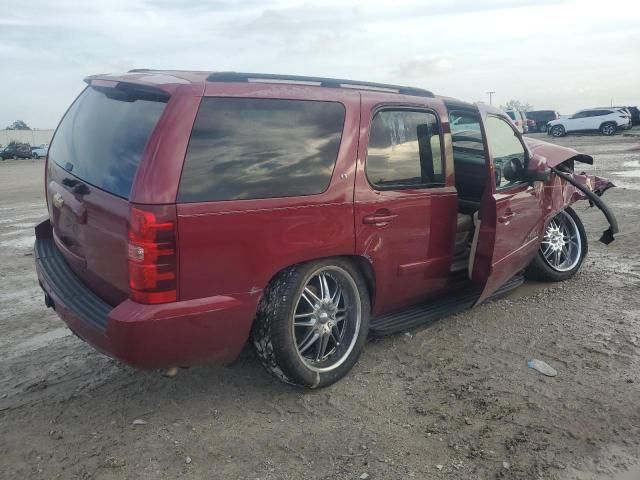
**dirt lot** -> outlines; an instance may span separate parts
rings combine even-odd
[[[191,368],[168,380],[155,372],[135,371],[103,356],[70,334],[53,312],[45,309],[34,271],[32,225],[45,214],[42,191],[43,161],[0,161],[0,478],[88,478],[337,479],[493,479],[569,479],[640,478],[640,327],[640,136],[618,135],[610,139],[599,136],[567,137],[557,141],[596,156],[596,165],[586,168],[611,179],[620,186],[604,196],[617,215],[622,232],[608,248],[596,241],[606,224],[602,215],[585,204],[577,207],[587,226],[591,250],[580,274],[564,284],[525,284],[507,298],[443,320],[429,328],[370,342],[358,364],[346,379],[321,391],[302,391],[279,384],[263,371],[249,349],[232,366]],[[559,370],[556,378],[547,378],[526,367],[530,358],[540,358]]]

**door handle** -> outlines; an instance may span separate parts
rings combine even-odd
[[[52,204],[60,210],[65,204],[74,215],[78,224],[85,224],[87,221],[87,216],[86,207],[69,192],[54,181],[49,182],[49,192],[53,193],[52,198]]]
[[[363,224],[373,224],[381,226],[389,223],[394,220],[398,216],[395,214],[391,214],[387,212],[385,213],[377,213],[369,215],[363,217]]]
[[[508,224],[511,220],[516,214],[512,210],[508,209],[505,213],[504,215],[499,217],[498,220],[501,223]]]

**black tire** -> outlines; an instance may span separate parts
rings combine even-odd
[[[580,240],[580,250],[577,262],[572,268],[564,271],[559,271],[551,266],[543,254],[544,244],[541,245],[536,255],[525,270],[525,274],[526,278],[539,281],[552,282],[557,282],[566,280],[573,276],[580,268],[588,252],[588,243],[586,233],[583,225],[578,215],[571,207],[567,207],[566,209],[558,213],[554,219],[566,213],[574,221]]]
[[[328,386],[345,376],[358,360],[367,338],[369,325],[370,307],[369,292],[360,272],[349,260],[339,258],[307,262],[287,268],[271,281],[262,298],[252,330],[252,342],[258,358],[267,371],[283,382],[304,387],[317,388]],[[345,317],[357,313],[358,305],[360,317],[359,327],[352,326],[349,339],[340,346],[340,341],[334,345],[334,355],[340,355],[335,362],[336,366],[328,365],[329,371],[320,371],[312,366],[309,359],[303,357],[300,347],[304,340],[299,345],[296,335],[297,329],[293,325],[295,314],[309,281],[323,272],[334,274],[338,277],[344,275],[341,279],[347,287],[358,294],[353,294]],[[343,330],[349,325],[355,325],[355,316],[351,316],[349,320],[352,324],[343,323]],[[345,295],[345,312],[347,306]]]
[[[564,127],[561,125],[554,125],[549,131],[552,136],[557,137],[562,137],[566,135],[566,131]]]
[[[538,126],[538,131],[541,132],[545,132],[547,131],[547,127],[546,123],[543,123]]]
[[[614,122],[606,122],[601,125],[600,130],[602,134],[606,136],[610,136],[615,135],[615,134],[617,130],[617,124]]]

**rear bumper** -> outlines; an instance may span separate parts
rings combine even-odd
[[[100,351],[127,364],[140,368],[159,368],[173,366],[184,366],[202,363],[228,363],[236,358],[246,343],[255,313],[259,294],[244,294],[229,296],[219,296],[155,305],[143,305],[128,299],[114,307],[106,303],[80,281],[67,264],[50,236],[49,220],[36,227],[36,241],[34,249],[38,279],[50,305],[73,332]]]

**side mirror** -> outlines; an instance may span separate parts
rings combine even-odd
[[[525,176],[526,180],[530,183],[534,183],[536,181],[541,181],[546,183],[550,178],[550,169],[546,168],[546,169],[539,171],[526,170]]]
[[[521,160],[518,158],[511,158],[508,162],[503,168],[502,174],[505,179],[509,182],[515,182],[523,180],[523,166]]]

